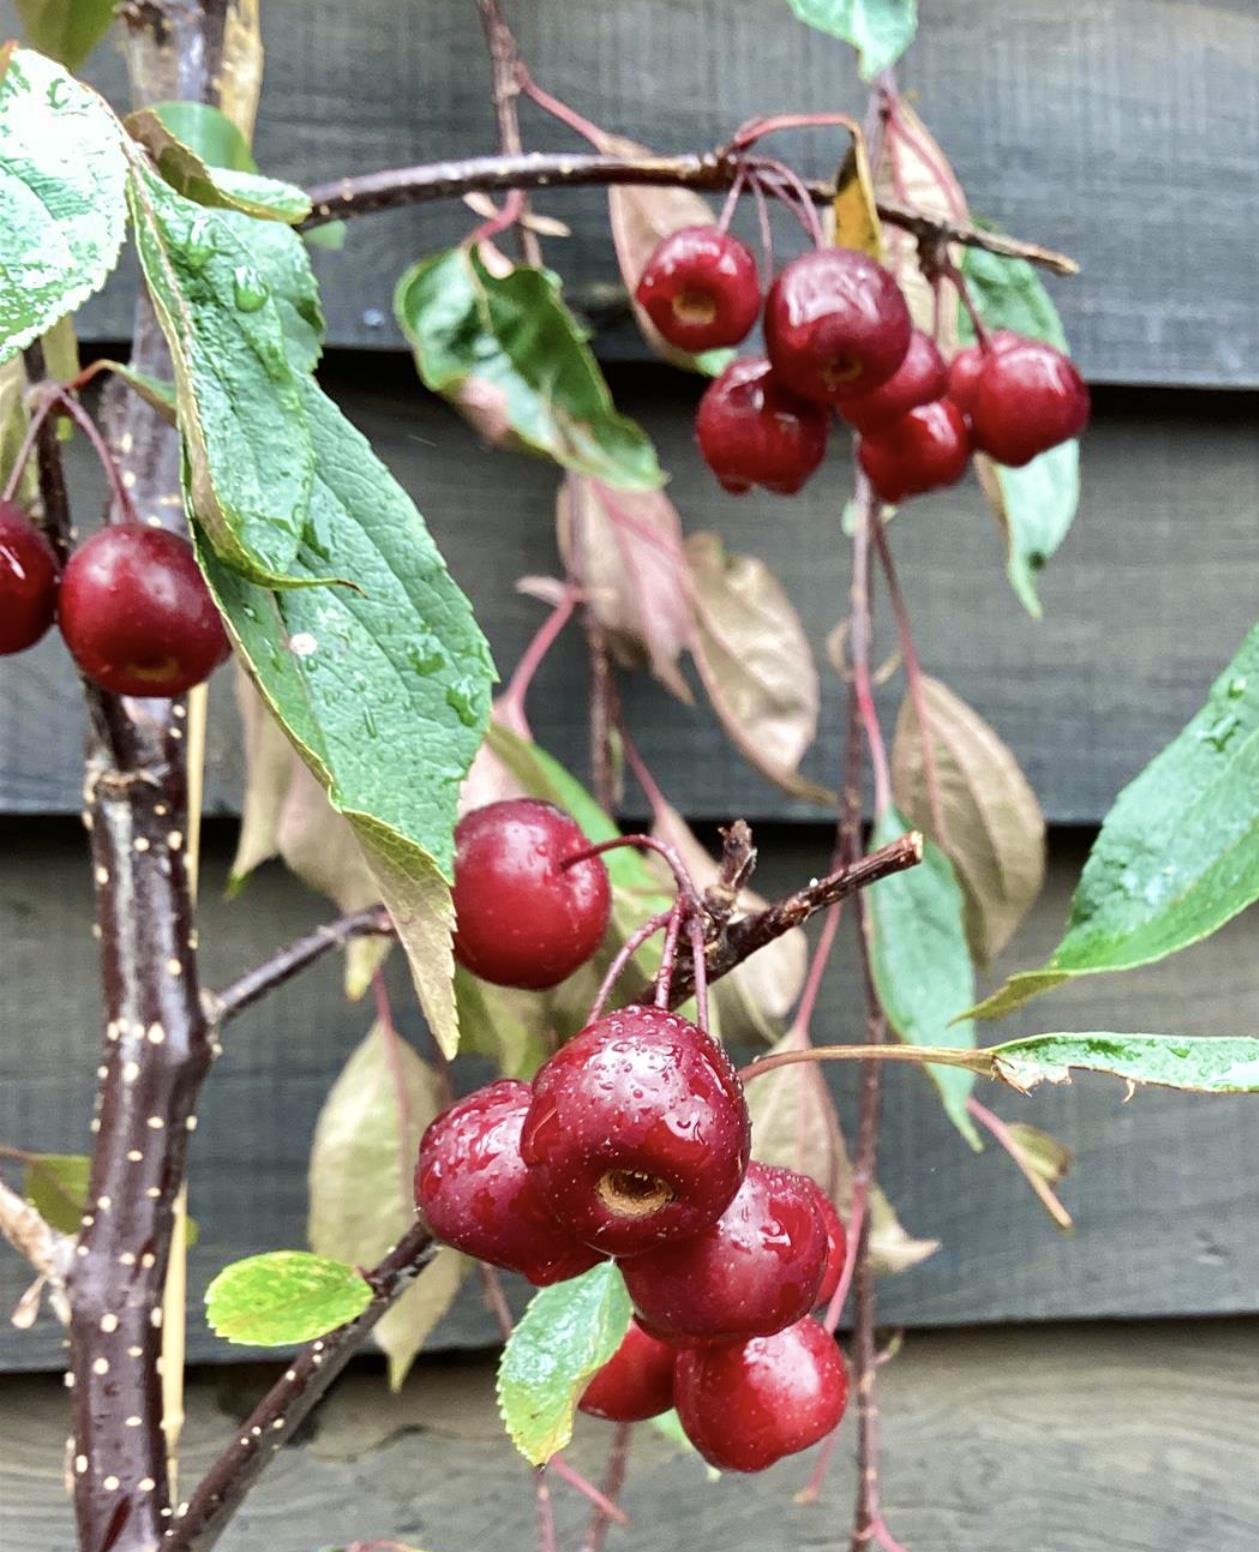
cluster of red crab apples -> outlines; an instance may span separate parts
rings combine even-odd
[[[63,569],[49,540],[14,500],[0,502],[0,655],[11,655],[35,645],[56,622],[74,661],[87,680],[110,692],[132,696],[175,697],[203,681],[230,652],[229,641],[188,542],[165,529],[129,520],[100,529],[71,553]]]
[[[727,492],[743,493],[756,486],[787,496],[798,492],[823,461],[833,412],[858,432],[857,459],[877,496],[889,504],[956,483],[976,450],[1015,468],[1083,431],[1089,416],[1089,392],[1069,358],[1048,344],[1005,331],[990,333],[946,362],[935,342],[912,324],[906,301],[889,270],[860,252],[834,247],[811,250],[784,265],[764,297],[763,328],[767,356],[739,357],[709,386],[701,401],[695,426],[702,456]],[[741,240],[715,226],[679,229],[657,245],[640,278],[635,296],[665,340],[694,354],[737,344],[745,338],[763,311],[756,259]]]
[[[620,1422],[639,1421],[674,1408],[699,1453],[720,1470],[756,1471],[825,1437],[841,1420],[847,1399],[846,1369],[834,1339],[811,1312],[832,1300],[845,1267],[845,1231],[832,1203],[812,1178],[750,1161],[751,1129],[740,1079],[723,1048],[707,1032],[664,1007],[633,1005],[597,1018],[553,1055],[530,1082],[499,1080],[465,1098],[434,1120],[422,1140],[415,1180],[417,1205],[436,1237],[492,1265],[516,1271],[538,1286],[570,1279],[611,1257],[619,1262],[636,1312],[619,1350],[593,1378],[580,1403],[585,1411]],[[557,984],[595,954],[609,921],[608,872],[570,815],[535,799],[510,799],[469,812],[456,830],[456,957],[469,971],[496,984],[539,989]]]

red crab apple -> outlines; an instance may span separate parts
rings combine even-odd
[[[37,643],[52,623],[56,610],[58,571],[56,556],[48,542],[15,502],[0,501],[0,656],[22,651]]]
[[[691,353],[738,344],[752,328],[760,309],[761,297],[755,257],[740,240],[714,226],[690,226],[671,233],[656,246],[641,275],[634,295],[660,333],[670,343]]]
[[[972,447],[964,415],[950,399],[942,399],[915,408],[887,427],[858,441],[858,462],[882,501],[891,503],[954,484],[964,474]]]
[[[826,411],[783,390],[764,357],[746,357],[731,363],[704,393],[697,416],[696,433],[702,457],[726,491],[741,495],[757,485],[778,494],[795,495],[821,463],[826,449],[829,422]]]
[[[632,1320],[617,1352],[591,1379],[579,1403],[581,1411],[616,1422],[638,1422],[668,1411],[673,1406],[673,1378],[676,1353],[672,1347],[646,1332],[637,1321]]]
[[[1042,341],[1026,340],[991,353],[980,374],[971,412],[975,445],[1003,465],[1020,467],[1051,448],[1079,435],[1087,426],[1090,409],[1089,391],[1074,364],[1060,351]]]
[[[893,422],[909,410],[942,397],[949,384],[948,370],[934,341],[922,331],[914,330],[904,359],[893,375],[882,385],[865,394],[841,399],[838,406],[841,416],[859,432],[872,433]]]

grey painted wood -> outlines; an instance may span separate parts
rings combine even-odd
[[[1252,1464],[1259,1405],[1259,1327],[1252,1321],[974,1332],[914,1336],[881,1376],[884,1505],[893,1534],[921,1552],[1110,1552],[1251,1551],[1259,1536],[1259,1499]],[[399,1397],[389,1397],[379,1374],[352,1372],[320,1411],[315,1434],[280,1454],[220,1543],[225,1552],[302,1552],[380,1535],[427,1548],[514,1552],[532,1543],[532,1503],[527,1471],[509,1448],[494,1413],[492,1364],[483,1357],[457,1364],[422,1364]],[[854,1484],[850,1416],[820,1504],[808,1509],[791,1501],[811,1468],[811,1455],[787,1460],[766,1474],[707,1483],[695,1459],[677,1454],[647,1426],[636,1430],[624,1503],[633,1525],[608,1541],[625,1552],[800,1552],[844,1543]],[[60,1466],[67,1412],[64,1394],[52,1378],[0,1381],[0,1543],[28,1552],[61,1552],[73,1537]],[[190,1383],[182,1480],[194,1478],[243,1413],[262,1376],[232,1388],[204,1374]],[[569,1459],[589,1476],[599,1476],[609,1425],[581,1418]],[[585,1502],[557,1481],[554,1490],[560,1545],[575,1546],[587,1519]]]
[[[1259,14],[1247,0],[1097,0],[1065,6],[1054,0],[933,0],[902,74],[969,191],[976,213],[1078,255],[1084,275],[1053,287],[1085,369],[1096,381],[1254,385],[1259,381],[1259,341],[1250,258],[1259,188]],[[574,10],[565,0],[512,7],[524,50],[540,80],[608,127],[674,150],[719,144],[746,116],[783,109],[860,109],[865,99],[847,48],[797,23],[786,7],[757,0],[635,0]],[[267,170],[302,181],[494,148],[482,45],[472,4],[426,6],[420,23],[413,0],[362,0],[350,7],[299,0],[266,0],[267,71],[257,149]],[[468,213],[457,207],[374,217],[358,225],[344,253],[319,255],[335,342],[396,347],[390,298],[399,272],[424,251],[451,241],[467,228]],[[551,259],[578,285],[612,277],[604,200],[590,193],[554,195],[541,204],[573,225],[573,241],[549,244]],[[89,335],[117,339],[129,333],[128,281],[87,310]],[[835,161],[835,137],[813,135],[782,144],[811,174],[826,175]],[[573,143],[566,132],[527,109],[527,143],[539,150]],[[87,73],[117,99],[122,89],[121,60],[107,46]],[[11,0],[0,9],[5,37],[17,31]],[[635,348],[628,331],[604,343],[613,353]]]
[[[924,663],[989,719],[1018,755],[1053,822],[1097,822],[1120,789],[1187,720],[1254,620],[1254,514],[1259,508],[1259,451],[1250,403],[1244,396],[1104,393],[1085,451],[1083,504],[1075,528],[1041,580],[1046,619],[1032,622],[1005,584],[1001,543],[974,480],[909,507],[893,526],[892,536]],[[541,606],[514,591],[519,576],[557,571],[553,516],[556,471],[547,462],[483,450],[463,423],[417,387],[406,363],[337,357],[323,378],[415,497],[486,628],[501,668],[509,670],[542,617]],[[725,497],[697,457],[690,434],[696,388],[662,367],[615,372],[618,396],[656,438],[687,530],[716,529],[732,550],[759,553],[775,568],[803,617],[823,671],[822,735],[805,766],[819,781],[833,780],[842,688],[824,661],[824,639],[846,608],[848,546],[838,533],[838,511],[850,478],[847,447],[836,436],[830,466],[795,500]],[[0,811],[73,812],[80,806],[81,698],[55,635],[31,653],[0,661]],[[704,704],[685,709],[640,675],[626,678],[627,711],[647,758],[683,812],[709,818],[817,815],[817,810],[783,796],[737,757]],[[579,632],[571,631],[540,675],[533,709],[537,738],[580,770],[586,761],[585,658]],[[223,675],[214,701],[207,800],[212,812],[232,811],[239,801],[240,758],[229,676]],[[79,522],[92,522],[101,484],[78,441],[68,451]],[[880,623],[878,652],[891,651],[893,631]],[[891,715],[899,687],[883,697]]]
[[[912,1326],[1058,1318],[1259,1311],[1259,1267],[1252,1160],[1259,1141],[1259,1101],[1147,1093],[1124,1105],[1120,1086],[1100,1081],[1041,1091],[1026,1100],[1004,1092],[985,1097],[1008,1119],[1029,1119],[1062,1137],[1079,1160],[1062,1193],[1079,1223],[1065,1240],[1049,1225],[1008,1160],[993,1150],[976,1159],[946,1121],[927,1080],[903,1068],[889,1073],[880,1175],[910,1233],[943,1241],[937,1256],[885,1286],[885,1318]],[[319,1107],[335,1074],[368,1025],[369,1011],[341,1001],[336,964],[317,967],[231,1027],[225,1055],[209,1081],[191,1158],[191,1202],[203,1235],[191,1258],[194,1357],[231,1362],[249,1354],[214,1343],[201,1322],[199,1300],[207,1281],[225,1262],[263,1249],[303,1244],[308,1146]],[[88,881],[75,826],[8,821],[0,842],[0,1141],[37,1150],[78,1152],[87,1140],[96,1055],[95,949],[88,933]],[[1244,919],[1179,959],[1126,977],[1101,977],[1035,1005],[1002,1031],[1097,1028],[1225,1033],[1254,1029],[1259,1015],[1259,967],[1251,950],[1252,920]],[[208,840],[201,931],[207,984],[218,985],[331,912],[275,868],[263,871],[234,904],[222,901],[229,829],[213,824]],[[1001,968],[1040,963],[1059,933],[1083,848],[1060,837],[1047,896]],[[821,869],[830,844],[821,830],[772,826],[762,833],[761,889],[777,894]],[[816,1034],[828,1040],[858,1039],[857,972],[847,935],[824,992]],[[48,1367],[60,1361],[60,1330],[45,1319],[31,1334],[0,1327],[0,1367]],[[494,1328],[472,1288],[434,1340],[443,1347],[493,1341]],[[13,1306],[26,1282],[24,1265],[0,1245],[0,1311]],[[395,1001],[408,1033],[423,1040],[401,965],[394,962]],[[849,1122],[855,1076],[848,1069],[831,1073]]]

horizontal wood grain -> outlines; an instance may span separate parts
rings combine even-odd
[[[1259,1100],[1142,1092],[1125,1105],[1122,1086],[1098,1079],[1039,1091],[1027,1099],[996,1090],[984,1096],[1005,1118],[1035,1121],[1064,1139],[1078,1161],[1062,1192],[1078,1226],[1066,1239],[1052,1228],[1010,1163],[995,1149],[975,1158],[948,1123],[927,1080],[914,1070],[889,1070],[880,1175],[910,1233],[943,1241],[935,1257],[885,1285],[884,1317],[914,1327],[981,1322],[1259,1311],[1259,1244],[1254,1233],[1253,1159],[1259,1140]],[[191,1155],[191,1208],[202,1234],[191,1254],[191,1351],[194,1357],[237,1362],[249,1351],[217,1343],[203,1325],[199,1296],[223,1263],[260,1250],[304,1244],[307,1156],[316,1115],[333,1078],[368,1026],[370,1011],[341,1000],[338,964],[325,960],[231,1025],[225,1054],[209,1081]],[[74,825],[8,820],[0,834],[0,1141],[40,1151],[81,1152],[87,1140],[98,1038],[87,866]],[[1039,1002],[982,1037],[1076,1028],[1245,1033],[1259,1021],[1259,966],[1251,950],[1252,920],[1244,918],[1187,954],[1142,972],[1094,978]],[[205,983],[215,987],[331,912],[273,866],[265,869],[235,903],[222,900],[230,830],[212,823],[207,840],[201,931]],[[1058,836],[1047,895],[995,972],[1041,962],[1056,941],[1084,851],[1079,838]],[[820,827],[763,827],[758,888],[775,895],[821,871],[830,841]],[[849,932],[827,981],[815,1033],[830,1042],[861,1038],[857,969]],[[0,1327],[0,1367],[52,1367],[60,1362],[61,1331],[46,1318],[29,1334]],[[434,1339],[440,1347],[493,1341],[494,1328],[472,1286]],[[27,1281],[23,1264],[0,1244],[0,1310],[12,1307]],[[390,980],[405,1030],[423,1046],[423,1032],[397,955]],[[855,1075],[851,1068],[830,1073],[850,1125]]]
[[[891,533],[924,664],[987,717],[1020,759],[1052,822],[1097,822],[1121,788],[1188,719],[1257,616],[1253,574],[1255,512],[1259,509],[1259,442],[1246,396],[1104,392],[1084,452],[1084,499],[1074,530],[1040,579],[1046,618],[1031,621],[1005,583],[1001,544],[975,481],[907,506]],[[484,625],[502,672],[510,670],[544,613],[538,603],[514,591],[518,577],[558,572],[554,532],[555,468],[544,461],[487,450],[445,406],[420,390],[406,363],[337,355],[324,370],[324,381],[413,495]],[[691,439],[696,387],[665,368],[622,368],[613,375],[619,400],[655,437],[686,529],[718,531],[730,550],[758,553],[776,570],[803,618],[822,672],[822,733],[804,768],[823,783],[834,780],[842,687],[824,660],[823,642],[846,609],[849,546],[838,531],[838,513],[852,480],[845,438],[834,437],[830,462],[798,498],[727,497],[700,462]],[[0,660],[0,811],[77,812],[81,799],[82,699],[55,634],[31,653]],[[771,788],[735,754],[704,704],[685,708],[639,674],[625,678],[627,710],[645,755],[683,812],[711,819],[815,816],[818,811]],[[531,709],[538,738],[577,770],[586,765],[585,656],[579,632],[569,631],[542,672]],[[233,811],[239,803],[241,758],[229,675],[221,674],[213,697],[207,801],[211,813]],[[94,523],[101,483],[79,438],[67,449],[72,491],[79,524]],[[892,651],[892,626],[880,618],[876,653]],[[900,693],[899,682],[883,694],[889,717]]]
[[[1057,0],[933,0],[900,75],[967,187],[976,214],[1078,256],[1083,274],[1052,287],[1085,370],[1094,381],[1249,386],[1259,383],[1259,319],[1253,304],[1253,212],[1259,199],[1259,12],[1245,0],[1096,0],[1064,6]],[[861,111],[866,96],[848,48],[798,23],[785,5],[758,0],[633,0],[576,10],[564,0],[541,0],[509,8],[537,79],[610,128],[669,150],[701,150],[721,142],[748,116],[785,109]],[[359,0],[353,5],[269,0],[262,12],[267,61],[257,148],[265,170],[307,183],[356,172],[495,149],[483,46],[472,3],[430,5],[418,25],[414,0]],[[335,343],[397,349],[391,294],[400,272],[422,253],[457,239],[472,219],[459,205],[367,219],[356,226],[343,253],[318,255]],[[548,258],[580,289],[614,276],[604,198],[590,192],[544,198],[542,209],[572,224],[572,240],[548,242]],[[84,315],[88,338],[119,338],[130,332],[131,266]],[[782,136],[781,148],[811,175],[829,176],[839,156],[836,135]],[[573,137],[526,105],[525,140],[534,150],[571,146]],[[86,71],[117,102],[125,91],[121,59],[107,44]],[[628,328],[601,342],[608,354],[642,353]],[[19,32],[11,0],[0,9],[4,37]]]

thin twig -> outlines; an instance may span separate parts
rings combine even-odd
[[[376,905],[346,915],[299,938],[233,982],[219,994],[206,993],[207,1009],[214,1022],[220,1025],[246,1010],[268,993],[282,985],[323,956],[357,938],[368,936],[393,936],[394,925],[383,905]]]
[[[476,0],[491,61],[493,99],[498,128],[499,149],[505,155],[519,155],[523,150],[517,104],[520,88],[517,72],[518,51],[515,39],[497,0]],[[517,234],[522,258],[527,265],[539,269],[542,264],[542,250],[537,234],[525,224],[519,224]],[[529,214],[529,204],[521,188],[513,190],[519,201],[513,219],[518,221]]]
[[[625,1482],[633,1430],[632,1423],[617,1423],[614,1429],[603,1484],[603,1493],[610,1506],[620,1514],[617,1500]],[[608,1527],[615,1517],[605,1509],[597,1508],[591,1518],[580,1552],[603,1552]]]
[[[1012,1159],[1056,1226],[1064,1231],[1070,1231],[1074,1226],[1072,1217],[1046,1180],[1031,1167],[1007,1124],[972,1095],[967,1098],[967,1111],[985,1128]]]

